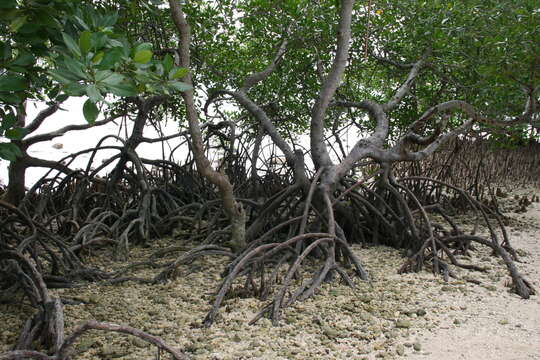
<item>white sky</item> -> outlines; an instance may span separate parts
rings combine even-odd
[[[72,153],[89,148],[94,147],[101,138],[108,134],[118,134],[119,127],[113,123],[80,131],[73,131],[49,141],[37,143],[28,149],[28,154],[38,158],[57,161]],[[62,107],[69,110],[59,110],[43,123],[41,127],[32,134],[47,133],[71,124],[86,124],[82,111],[82,106],[86,98],[80,98],[72,97],[65,102]],[[138,153],[149,159],[161,158],[161,143],[141,144],[138,148]],[[26,187],[31,186],[48,171],[48,169],[38,168],[29,168],[26,173]],[[103,150],[98,152],[94,161],[95,167],[99,166],[103,160],[117,153],[115,150]],[[86,168],[91,152],[80,156],[73,162],[71,168]],[[38,112],[43,108],[42,104],[31,103],[27,107],[28,119],[33,119]],[[0,181],[7,184],[7,161],[0,159]],[[178,129],[177,124],[171,122],[162,125],[163,130],[167,135],[175,133]],[[151,138],[157,137],[157,132],[148,126],[145,130],[145,136]],[[121,145],[109,138],[105,144],[114,145]],[[63,149],[56,149],[52,146],[59,143],[63,145]],[[170,143],[174,146],[180,141],[174,138]],[[130,121],[127,126],[131,126]],[[131,129],[127,129],[129,134]],[[121,134],[123,138],[124,130]],[[177,151],[177,156],[181,154]]]
[[[109,134],[118,135],[119,124],[110,123],[105,125],[80,131],[73,131],[49,141],[37,143],[28,149],[29,155],[42,159],[57,161],[70,154],[86,149],[94,147],[101,138]],[[82,107],[86,97],[72,97],[62,104],[63,110],[59,110],[44,122],[40,128],[32,135],[50,132],[72,124],[86,124],[82,111]],[[151,144],[143,143],[137,148],[138,155],[150,159],[162,159],[162,147],[161,142]],[[29,188],[38,180],[49,171],[49,169],[32,167],[27,169],[25,185]],[[342,139],[343,144],[347,153],[359,137],[358,131],[351,130],[344,133]],[[118,152],[115,150],[101,150],[96,155],[92,167],[98,167],[105,160]],[[69,167],[73,169],[85,168],[92,153],[88,153],[78,157]],[[44,104],[29,103],[27,107],[28,122],[32,120],[40,110],[44,108]],[[162,122],[162,129],[165,135],[177,134],[178,126],[175,122],[169,121],[168,123]],[[7,161],[0,159],[0,182],[7,184],[8,165]],[[271,140],[267,136],[262,145],[264,159],[269,157],[271,149]],[[153,127],[146,126],[144,136],[148,138],[155,138],[159,136]],[[309,136],[305,135],[298,138],[298,144],[309,150]],[[166,154],[169,155],[168,149],[176,147],[182,139],[174,139],[169,141],[169,145],[165,145]],[[179,160],[185,159],[181,151],[188,151],[186,146],[175,151],[175,158]],[[109,138],[104,145],[121,145],[121,143]],[[52,146],[56,144],[63,144],[62,149],[57,149]],[[224,109],[235,106],[232,104],[223,104]],[[130,134],[132,122],[128,122],[128,134]],[[306,157],[306,163],[309,167],[312,160]],[[104,171],[113,170],[110,164]],[[125,132],[123,128],[120,137],[124,138]],[[280,155],[279,151],[276,147],[276,152]],[[330,154],[334,154],[329,147]]]

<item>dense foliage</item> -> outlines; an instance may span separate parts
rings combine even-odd
[[[61,103],[71,96],[84,96],[88,98],[81,111],[88,122],[93,123],[99,115],[99,107],[110,102],[105,100],[108,94],[126,98],[147,94],[167,95],[190,88],[178,80],[186,74],[187,69],[174,66],[174,60],[170,54],[156,59],[153,50],[153,44],[136,40],[131,41],[128,33],[118,24],[119,12],[105,5],[82,1],[35,0],[20,4],[16,1],[3,2],[0,27],[4,36],[0,37],[1,70],[0,87],[1,135],[13,140],[20,140],[25,134],[22,124],[17,124],[17,113],[24,117],[24,103],[30,100],[42,101],[48,104]],[[0,156],[13,161],[20,152],[14,144],[0,142]]]

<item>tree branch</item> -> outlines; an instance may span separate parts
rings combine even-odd
[[[230,95],[256,119],[260,123],[276,145],[283,153],[286,158],[287,162],[290,166],[294,166],[295,158],[294,153],[288,144],[279,133],[272,121],[263,109],[249,98],[247,94],[242,91],[219,90],[213,93],[208,99],[204,107],[205,113],[210,104],[221,95]]]
[[[256,72],[250,75],[245,79],[240,91],[247,92],[248,90],[259,82],[264,80],[272,73],[278,64],[281,60],[283,56],[286,51],[288,43],[288,39],[286,37],[282,42],[274,58],[270,64],[263,70],[259,72]],[[289,35],[290,27],[287,30],[286,35]]]
[[[396,91],[390,100],[386,103],[382,105],[384,111],[386,112],[390,111],[396,107],[403,98],[409,92],[412,85],[415,79],[418,75],[421,69],[424,65],[427,58],[431,54],[431,49],[428,49],[421,58],[421,59],[414,63],[408,75],[406,80]]]
[[[75,171],[69,168],[69,167],[62,164],[61,162],[42,159],[37,158],[29,156],[25,158],[25,163],[28,164],[28,167],[42,167],[47,168],[54,169],[66,174],[69,174]]]
[[[185,105],[187,118],[192,142],[192,148],[198,172],[209,181],[218,187],[224,210],[231,223],[231,244],[235,247],[242,248],[245,244],[245,213],[241,204],[236,201],[233,192],[233,187],[227,176],[212,169],[210,162],[205,155],[203,141],[199,119],[194,100],[194,90],[190,89],[182,93]],[[180,66],[190,69],[190,27],[186,20],[185,16],[182,9],[182,2],[175,0],[169,0],[169,4],[172,18],[178,32],[179,38],[179,44]],[[188,73],[182,80],[188,84],[192,85],[191,73]]]
[[[385,112],[380,104],[367,100],[360,102],[353,102],[339,101],[332,103],[332,106],[338,106],[359,108],[367,111],[376,122],[376,126],[375,130],[371,136],[365,139],[360,139],[353,147],[341,163],[333,167],[332,176],[325,181],[336,182],[355,166],[355,164],[362,159],[371,156],[376,149],[382,149],[384,141],[388,135],[389,127],[389,122]]]
[[[382,63],[386,63],[391,65],[400,69],[408,69],[412,68],[415,64],[416,63],[403,63],[390,59],[386,57],[380,56],[371,51],[370,52],[370,56],[374,58],[378,61]]]
[[[141,136],[140,141],[146,143],[150,143],[161,142],[173,139],[178,137],[185,136],[189,134],[187,131],[183,131],[178,133],[162,137],[156,138],[150,138],[142,137]]]
[[[472,119],[465,122],[465,123],[451,131],[437,138],[427,146],[423,149],[415,152],[404,152],[401,148],[397,146],[388,152],[388,156],[383,156],[387,159],[391,159],[393,161],[419,161],[424,159],[432,154],[442,145],[454,137],[467,131],[471,128],[474,123]]]
[[[43,122],[45,120],[52,115],[60,108],[60,102],[56,102],[51,105],[45,109],[39,112],[31,123],[24,127],[28,135],[34,131],[39,128],[39,127]]]
[[[69,125],[55,131],[43,134],[36,135],[22,140],[22,144],[27,147],[36,143],[44,141],[48,141],[60,136],[61,136],[70,131],[84,130],[92,127],[99,126],[106,124],[124,115],[123,112],[122,114],[114,115],[110,117],[96,122],[92,124]]]
[[[342,0],[340,8],[340,18],[338,27],[337,48],[333,63],[330,72],[323,83],[318,97],[313,107],[311,117],[310,140],[313,159],[316,169],[332,164],[324,139],[324,118],[328,107],[333,96],[340,82],[346,66],[351,37],[351,25],[352,11],[354,0]]]
[[[80,336],[87,331],[92,329],[116,332],[135,336],[158,347],[170,353],[175,360],[183,360],[188,359],[187,355],[172,347],[167,344],[160,338],[149,334],[138,329],[127,326],[91,320],[79,325],[74,331],[64,342],[59,350],[55,353],[55,358],[59,360],[64,360],[68,358],[71,352],[72,347],[77,339]]]

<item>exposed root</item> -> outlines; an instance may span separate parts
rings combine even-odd
[[[196,258],[209,255],[218,255],[227,256],[233,258],[235,255],[226,248],[221,247],[214,245],[201,245],[183,254],[179,257],[162,272],[155,276],[152,282],[163,282],[169,279],[173,279],[177,277],[180,265],[184,265],[193,262]]]
[[[315,190],[320,172],[315,175],[303,205],[302,216],[292,218],[270,229],[258,239],[252,241],[248,246],[227,268],[224,279],[220,287],[212,307],[203,322],[204,326],[209,326],[214,322],[224,298],[231,290],[234,282],[239,276],[246,275],[245,289],[264,299],[268,298],[276,281],[281,266],[287,263],[288,268],[281,281],[281,285],[274,293],[270,301],[249,323],[252,324],[259,320],[263,315],[267,314],[274,324],[278,324],[283,309],[298,300],[302,301],[312,296],[323,281],[330,281],[336,272],[347,285],[354,287],[354,281],[339,263],[347,267],[352,264],[356,275],[365,280],[367,279],[367,274],[347,242],[334,217],[333,205],[326,190]],[[290,292],[293,282],[301,272],[300,268],[308,256],[323,259],[323,266],[310,280],[300,283],[294,291]],[[289,213],[297,213],[296,208],[287,208],[288,202],[286,196],[277,197],[271,205],[276,206],[275,201],[283,202],[276,207],[285,207]],[[297,235],[282,241],[266,243],[271,239],[279,239],[285,229],[287,234],[297,231]],[[307,228],[320,229],[325,226],[328,232],[306,232]],[[315,207],[312,203],[315,193],[318,203]],[[267,266],[274,267],[267,276]],[[318,210],[317,206],[323,206],[322,210]],[[302,205],[298,201],[295,206]],[[259,279],[258,284],[253,279]]]
[[[425,262],[430,261],[434,273],[441,273],[446,281],[452,274],[446,263],[445,256],[452,265],[466,269],[478,271],[487,271],[483,268],[472,264],[462,264],[455,257],[456,250],[465,253],[469,251],[473,242],[491,248],[494,254],[500,257],[504,262],[513,281],[513,290],[525,300],[537,292],[532,286],[518,271],[514,262],[517,258],[511,245],[505,228],[497,213],[486,207],[463,190],[438,180],[429,179],[424,177],[410,177],[402,180],[409,182],[421,181],[425,182],[429,181],[437,185],[456,192],[469,204],[470,208],[484,223],[490,234],[490,240],[475,235],[477,224],[470,234],[464,234],[445,212],[439,204],[421,204],[412,192],[407,191],[422,215],[426,224],[424,228],[429,235],[420,248],[399,268],[399,273],[421,270]],[[439,223],[433,223],[428,218],[426,210],[435,212],[442,216],[443,220],[447,222],[448,228]],[[503,243],[499,239],[496,227],[491,223],[493,218],[503,237]]]
[[[111,323],[92,321],[88,321],[78,326],[77,326],[71,335],[59,344],[60,346],[54,351],[54,355],[50,356],[45,353],[36,351],[22,350],[11,351],[0,354],[0,360],[38,359],[49,360],[67,360],[72,356],[74,351],[73,347],[79,337],[89,330],[97,330],[108,331],[131,335],[139,338],[156,346],[160,352],[164,351],[168,353],[176,360],[186,360],[190,357],[164,342],[160,337],[154,336],[138,329],[123,325],[119,325]]]

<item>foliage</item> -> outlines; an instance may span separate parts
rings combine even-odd
[[[392,137],[398,136],[429,107],[441,102],[456,99],[467,101],[488,117],[496,118],[504,114],[520,115],[527,91],[540,84],[540,11],[535,1],[427,1],[409,0],[402,2],[379,0],[370,2],[370,9],[365,2],[356,2],[348,67],[336,96],[336,100],[361,101],[367,99],[386,101],[404,80],[407,70],[379,58],[408,65],[418,60],[427,50],[431,49],[428,64],[406,98],[392,113]],[[335,45],[338,6],[333,2],[243,0],[211,2],[199,1],[187,2],[185,9],[194,33],[193,48],[196,83],[201,91],[217,89],[237,89],[248,74],[264,69],[283,39],[289,39],[288,49],[278,68],[262,83],[250,90],[250,97],[258,104],[263,104],[283,133],[303,133],[309,125],[310,111],[321,83],[330,67]],[[354,120],[363,131],[374,128],[361,111],[352,110],[345,120],[339,111],[329,113],[328,126],[336,119],[341,122]],[[170,38],[170,23],[166,23],[159,38]],[[462,122],[458,116],[449,120],[456,124]],[[156,10],[162,12],[161,19],[166,18],[166,9]]]
[[[25,110],[23,105],[26,100],[40,100],[49,103],[62,102],[70,96],[88,96],[82,110],[83,114],[88,123],[93,123],[99,115],[99,108],[102,104],[111,105],[107,94],[122,98],[143,95],[167,95],[191,88],[180,80],[189,70],[175,66],[173,58],[168,54],[161,59],[155,58],[152,43],[131,41],[117,24],[118,12],[102,7],[94,8],[82,1],[35,0],[20,4],[14,1],[1,3],[4,11],[0,17],[0,27],[6,36],[0,38],[0,108],[2,117],[0,135],[14,141],[24,135],[21,130],[15,127],[17,113]],[[12,160],[20,153],[14,144],[0,142],[0,157]]]
[[[524,95],[523,88],[529,89],[540,83],[540,49],[540,11],[534,1],[426,1],[408,0],[400,2],[380,0],[370,2],[370,7],[363,2],[356,2],[349,64],[336,98],[353,101],[387,99],[402,81],[405,71],[371,54],[404,64],[416,61],[428,48],[432,49],[428,67],[416,82],[410,93],[393,113],[392,129],[397,136],[427,108],[439,102],[458,98],[469,102],[491,117],[509,113],[520,114]],[[174,67],[175,31],[166,7],[159,1],[101,1],[89,6],[83,1],[33,0],[21,5],[14,1],[3,1],[0,27],[5,34],[0,43],[0,99],[4,113],[15,115],[17,105],[28,99],[62,101],[68,96],[88,96],[82,112],[90,123],[96,119],[103,104],[111,106],[109,94],[119,97],[129,97],[141,94],[168,95],[188,88],[179,81],[187,70]],[[217,89],[237,89],[246,75],[264,68],[283,39],[289,39],[288,49],[279,67],[264,82],[250,90],[250,96],[257,104],[264,104],[283,134],[293,135],[304,132],[309,123],[309,113],[321,82],[329,68],[333,54],[338,5],[332,2],[242,0],[213,2],[195,1],[186,3],[185,10],[193,32],[193,55],[194,79],[199,95]],[[362,112],[352,110],[348,113],[362,130],[369,130],[374,125],[366,121]],[[341,112],[331,112],[328,121],[346,121]],[[171,107],[170,111],[177,115],[179,107]],[[3,124],[11,121],[3,114]]]
[[[531,1],[387,1],[240,0],[169,2],[170,8],[158,0],[72,0],[10,0],[2,2],[0,87],[0,135],[12,141],[0,145],[0,156],[13,160],[9,184],[0,201],[0,212],[7,214],[0,240],[0,292],[21,288],[38,312],[24,327],[14,349],[0,358],[21,358],[21,350],[46,349],[56,359],[65,359],[73,340],[64,341],[62,301],[48,296],[47,286],[70,287],[84,280],[106,280],[110,285],[132,280],[152,285],[179,276],[179,267],[203,255],[224,255],[232,259],[222,273],[223,280],[203,324],[210,327],[226,298],[237,293],[269,301],[251,322],[268,315],[276,325],[286,307],[313,296],[323,283],[338,277],[353,288],[355,276],[366,281],[370,276],[351,247],[352,242],[386,245],[405,250],[409,256],[398,272],[421,271],[425,266],[448,281],[454,268],[487,271],[461,259],[482,244],[506,264],[515,292],[526,300],[536,291],[513,264],[518,259],[495,203],[485,204],[445,179],[457,158],[452,151],[434,177],[425,177],[420,163],[454,138],[472,130],[484,138],[488,129],[492,139],[521,145],[538,121],[539,8]],[[132,243],[148,245],[154,238],[179,236],[199,245],[166,265],[154,260],[184,247],[161,249],[141,265],[165,268],[151,280],[131,276],[132,265],[113,273],[85,267],[79,256],[94,246],[114,245],[114,255],[126,256]],[[130,136],[104,135],[93,148],[80,151],[55,162],[31,157],[26,150],[32,144],[114,120],[118,114],[96,122],[101,112],[120,105],[134,122]],[[69,125],[51,133],[29,136],[71,96],[87,97],[81,112],[89,124]],[[145,137],[144,128],[170,114],[185,115],[189,129],[170,136]],[[477,236],[477,226],[468,233],[452,218],[466,211],[483,222],[489,235]],[[53,169],[29,190],[24,190],[24,170],[33,166]],[[27,125],[25,100],[43,100],[49,106]],[[161,142],[163,159],[149,159],[136,151],[140,144]],[[338,133],[356,127],[363,133],[353,147],[345,150]],[[484,192],[479,176],[483,158],[471,179],[477,197]],[[94,323],[92,328],[142,334],[139,330]],[[299,149],[295,136],[309,134],[310,150]],[[88,156],[86,170],[74,170],[74,160]],[[98,165],[95,156],[104,149],[115,153]],[[334,149],[338,161],[331,156],[330,130],[343,156]],[[166,154],[165,141],[177,138],[181,143]],[[209,158],[219,152],[224,156],[214,168]],[[226,101],[235,101],[235,109],[218,109]],[[212,105],[219,111],[203,113]],[[115,169],[101,177],[110,164]],[[180,163],[172,155],[182,152]],[[264,148],[269,137],[272,149]]]
[[[528,0],[514,1],[419,1],[413,0],[396,2],[384,0],[373,2],[377,13],[371,17],[373,35],[370,43],[373,51],[391,59],[405,63],[413,61],[427,48],[431,48],[430,65],[423,76],[416,83],[412,95],[405,104],[414,105],[415,111],[401,106],[395,119],[409,122],[426,108],[436,103],[453,99],[462,99],[473,105],[488,117],[499,117],[503,114],[521,114],[526,96],[525,91],[531,90],[540,84],[540,49],[537,45],[540,41],[540,10],[537,2]],[[386,74],[393,74],[395,70],[387,65],[381,70]],[[374,76],[384,83],[387,76]],[[385,91],[391,91],[392,83],[387,83]]]

